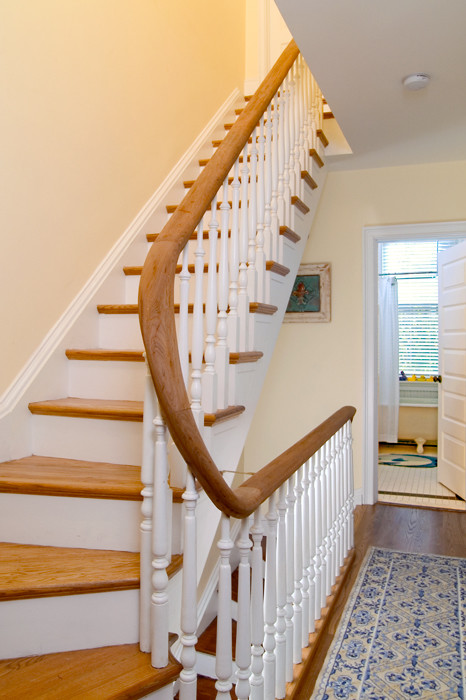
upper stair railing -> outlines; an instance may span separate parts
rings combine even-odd
[[[280,698],[310,633],[352,541],[352,498],[351,423],[355,410],[346,406],[237,488],[230,487],[217,467],[203,439],[204,426],[245,410],[235,402],[235,387],[230,385],[229,356],[254,351],[254,313],[274,314],[267,269],[284,269],[283,236],[292,236],[292,206],[307,210],[303,197],[305,186],[313,186],[311,160],[318,154],[322,112],[322,95],[292,40],[250,101],[154,242],[143,267],[139,293],[139,315],[149,371],[146,390],[142,479],[144,488],[141,558],[141,648],[152,652],[152,665],[163,668],[168,662],[168,620],[167,567],[169,559],[167,429],[186,463],[183,586],[182,598],[180,699],[196,698],[196,522],[197,480],[222,515],[220,543],[217,669],[217,698],[230,698],[232,669],[231,638],[231,517],[242,520],[239,548],[240,568],[236,661],[237,673],[236,697]],[[262,542],[264,513],[267,527],[265,602],[262,584]],[[249,567],[249,517],[253,518],[252,609]],[[277,570],[277,557],[291,572],[283,589]],[[253,609],[252,640],[249,610]],[[154,424],[156,441],[150,440]],[[194,253],[188,246],[194,237]]]

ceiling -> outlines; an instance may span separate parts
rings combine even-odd
[[[277,5],[315,77],[349,144],[353,154],[332,157],[332,169],[353,169],[461,160],[466,160],[466,0],[276,0]],[[402,85],[402,79],[413,72],[423,72],[431,75],[431,82],[424,90],[409,92]]]

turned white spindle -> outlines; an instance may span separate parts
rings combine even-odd
[[[281,567],[277,572],[277,609],[276,632],[276,697],[280,699],[285,698],[286,692],[286,578]],[[277,543],[277,562],[287,562],[286,552],[287,548],[286,521],[287,502],[286,504],[286,483],[279,487],[277,508],[278,514]]]
[[[248,278],[247,267],[249,238],[248,227],[248,181],[249,177],[248,158],[248,144],[246,143],[243,150],[243,161],[241,171],[241,224],[239,238],[239,267],[238,290],[238,308],[240,324],[240,332],[239,347],[240,351],[248,351],[248,341],[249,306],[248,289]]]
[[[295,106],[295,110],[294,114],[295,118],[295,128],[294,135],[295,139],[294,144],[294,167],[295,173],[296,191],[299,196],[302,197],[303,189],[303,182],[301,176],[301,172],[303,168],[301,157],[301,147],[300,140],[302,132],[301,131],[301,108],[300,103],[301,99],[300,95],[301,85],[299,65],[299,61],[296,61],[294,65],[295,85],[295,97],[294,102]]]
[[[283,128],[284,159],[283,166],[283,187],[284,211],[283,224],[291,227],[291,194],[290,171],[290,105],[289,76],[287,76],[282,86],[283,93],[284,97],[283,112],[284,121]]]
[[[240,558],[238,570],[238,603],[236,648],[235,659],[237,668],[236,696],[239,700],[247,700],[250,696],[250,684],[249,680],[251,669],[251,623],[250,606],[251,602],[250,585],[250,574],[249,553],[251,546],[249,535],[249,522],[246,518],[241,521],[240,535],[237,544]]]
[[[299,70],[299,121],[300,125],[299,148],[299,159],[302,169],[311,172],[308,162],[309,158],[308,126],[307,121],[307,113],[305,108],[306,96],[306,67],[304,63],[304,60],[301,55],[298,60]],[[300,177],[301,185],[301,193],[304,194],[304,182]]]
[[[251,700],[264,700],[263,656],[264,652],[263,641],[264,634],[263,589],[263,553],[262,548],[263,530],[261,512],[259,507],[254,514],[254,523],[251,529],[251,534],[253,545],[251,556],[251,566],[252,570],[251,581],[251,674],[250,680]]]
[[[248,291],[249,299],[255,301],[258,299],[258,273],[256,261],[257,218],[257,183],[258,153],[257,144],[258,132],[257,127],[253,130],[250,154],[249,202],[249,228],[248,251]]]
[[[330,453],[331,457],[330,480],[331,510],[330,544],[331,550],[331,563],[330,590],[333,585],[336,577],[336,549],[337,527],[337,510],[336,505],[337,485],[337,456],[335,435],[332,435],[330,439]]]
[[[303,489],[302,500],[302,599],[302,633],[301,648],[308,646],[309,626],[309,608],[310,578],[311,574],[310,570],[311,560],[310,525],[309,500],[309,494],[310,480],[309,473],[310,465],[308,460],[303,466],[302,471],[302,485]]]
[[[195,294],[194,299],[192,329],[191,370],[191,386],[190,391],[192,412],[198,428],[202,434],[203,424],[202,393],[202,361],[204,349],[203,320],[204,315],[203,308],[204,257],[205,257],[203,230],[203,225],[204,219],[201,219],[197,229],[197,242],[194,255]]]
[[[337,546],[336,551],[337,573],[339,572],[344,560],[343,545],[343,529],[344,525],[343,502],[344,504],[343,497],[344,475],[343,468],[343,447],[342,428],[336,433],[337,463],[337,482],[336,486],[337,492]]]
[[[180,659],[183,666],[180,676],[180,689],[179,696],[180,700],[196,700],[197,688],[196,653],[195,647],[197,640],[196,632],[197,626],[197,540],[196,507],[198,496],[194,477],[188,469],[185,490],[183,494],[184,510],[184,536],[183,571],[181,605],[181,618],[180,622],[181,636],[180,640],[182,647]]]
[[[285,82],[280,86],[279,98],[276,97],[274,104],[278,106],[277,112],[278,118],[278,178],[277,201],[277,212],[280,225],[288,225],[289,223],[286,218],[285,191],[285,131],[286,119],[285,110],[286,106],[285,97]]]
[[[264,591],[264,674],[264,695],[266,699],[275,697],[276,658],[275,649],[275,629],[277,610],[277,587],[276,583],[277,571],[276,546],[277,526],[276,495],[272,494],[269,499],[266,518],[267,524],[266,555]]]
[[[302,467],[296,472],[294,489],[295,499],[294,532],[294,582],[293,605],[294,634],[293,643],[293,663],[301,663],[302,659],[302,630],[303,626],[302,609],[302,596],[303,558],[302,547],[303,543],[302,520],[302,497],[303,493],[302,480]]]
[[[162,668],[168,664],[168,577],[167,573],[169,540],[168,529],[167,495],[168,487],[167,429],[159,410],[154,420],[155,431],[154,476],[152,547],[152,585],[151,608],[151,664],[156,668]]]
[[[269,115],[272,122],[272,184],[271,207],[271,224],[272,244],[271,259],[282,263],[283,258],[280,252],[279,243],[279,224],[278,210],[279,154],[278,136],[279,130],[279,122],[278,95],[276,94],[273,101],[273,109],[269,105]]]
[[[189,352],[188,329],[188,318],[189,284],[191,275],[188,268],[188,245],[186,245],[182,253],[182,268],[179,277],[180,298],[179,326],[178,343],[180,360],[184,382],[187,385],[189,373]]]
[[[265,276],[266,258],[264,228],[265,208],[265,147],[264,124],[264,117],[262,115],[259,126],[258,147],[258,174],[257,191],[258,195],[257,210],[257,236],[256,241],[257,245],[256,256],[256,264],[258,275],[258,300],[262,302],[266,301],[265,296]]]
[[[265,125],[265,198],[264,223],[264,248],[266,260],[273,260],[272,230],[271,226],[272,222],[272,214],[271,210],[272,202],[272,141],[273,129],[271,104],[269,104],[267,111],[267,119]],[[267,303],[271,300],[266,299]]]
[[[140,645],[141,651],[149,652],[151,648],[151,633],[150,624],[152,587],[151,583],[152,565],[152,523],[153,501],[154,463],[155,435],[153,422],[157,411],[157,402],[154,388],[148,364],[146,359],[145,364],[145,387],[143,425],[143,439],[141,477],[143,488],[141,492],[142,498],[141,512],[142,518],[140,528],[141,535],[140,554]]]
[[[231,677],[232,673],[232,631],[231,598],[231,572],[230,557],[233,546],[230,534],[230,519],[222,513],[221,520],[221,538],[217,545],[220,551],[220,558],[218,592],[217,631],[216,662],[215,666],[217,679],[215,686],[217,693],[216,700],[230,700],[230,691],[232,687]]]
[[[325,446],[326,452],[326,532],[325,540],[326,554],[326,597],[330,594],[332,582],[331,583],[332,571],[332,562],[331,558],[332,548],[332,493],[331,487],[332,467],[331,448],[330,441],[327,441]]]
[[[348,462],[349,486],[349,529],[350,533],[349,542],[349,549],[354,546],[354,481],[353,460],[353,451],[352,447],[353,443],[352,432],[352,425],[349,420],[347,424],[348,446],[348,453],[349,457]]]
[[[294,476],[288,480],[287,487],[287,494],[286,498],[287,506],[286,524],[287,534],[286,582],[287,590],[285,614],[286,612],[286,678],[287,682],[291,682],[293,678],[293,655],[294,635],[293,606],[294,584],[294,530],[295,504],[296,498],[294,492]]]
[[[315,621],[321,618],[322,583],[322,448],[320,448],[314,458],[315,473],[314,488],[314,497],[311,503],[311,515],[314,505],[315,541]]]
[[[315,516],[316,484],[316,455],[313,455],[308,462],[309,471],[308,472],[309,485],[308,490],[308,516],[309,538],[309,590],[308,613],[308,632],[312,634],[315,630],[315,624],[316,616],[315,611],[316,589],[316,520]]]
[[[215,359],[218,391],[218,397],[217,408],[224,408],[228,407],[229,391],[229,350],[227,338],[228,332],[228,320],[227,316],[228,306],[229,286],[228,253],[229,243],[228,239],[229,231],[230,206],[228,202],[228,177],[224,179],[222,202],[220,207],[221,215],[220,253],[218,273],[218,313],[216,355]]]
[[[203,387],[202,395],[204,412],[213,413],[217,410],[217,376],[215,368],[216,348],[217,308],[217,248],[218,232],[217,209],[217,195],[211,202],[211,216],[209,226],[209,256],[206,307],[206,335],[204,356],[206,361],[202,379]]]
[[[229,275],[230,281],[229,302],[228,325],[228,337],[230,350],[236,352],[239,350],[239,333],[238,295],[239,259],[239,212],[240,190],[241,185],[239,177],[239,159],[237,159],[234,165],[233,172],[233,179],[231,187],[232,195],[231,229],[229,263]]]
[[[314,77],[311,73],[310,81],[311,79],[311,96],[312,100],[311,105],[311,129],[313,144],[312,142],[312,147],[318,151],[318,146],[317,129],[319,128],[317,116],[317,84]]]
[[[321,539],[320,547],[321,559],[321,593],[320,608],[326,607],[327,585],[327,550],[326,546],[327,540],[327,514],[328,510],[327,495],[327,461],[326,456],[327,450],[327,446],[323,445],[320,451],[321,467],[320,479],[321,479]]]
[[[343,441],[343,470],[344,480],[343,509],[343,542],[344,554],[347,555],[350,548],[349,515],[349,477],[348,460],[347,429],[347,425],[344,425],[342,429]]]
[[[289,83],[289,172],[289,177],[291,194],[294,195],[298,193],[298,185],[299,181],[296,177],[295,160],[295,139],[296,123],[295,119],[296,105],[296,85],[294,71],[294,65],[290,70],[288,75]]]

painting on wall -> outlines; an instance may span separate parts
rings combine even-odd
[[[330,322],[331,292],[330,263],[308,263],[300,265],[293,287],[285,315],[284,322]]]

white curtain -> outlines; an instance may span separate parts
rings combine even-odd
[[[398,290],[396,277],[389,276],[379,278],[378,302],[379,306],[379,374],[378,388],[379,404],[378,410],[379,424],[379,442],[397,443],[398,438],[399,390],[399,348],[398,311]]]

